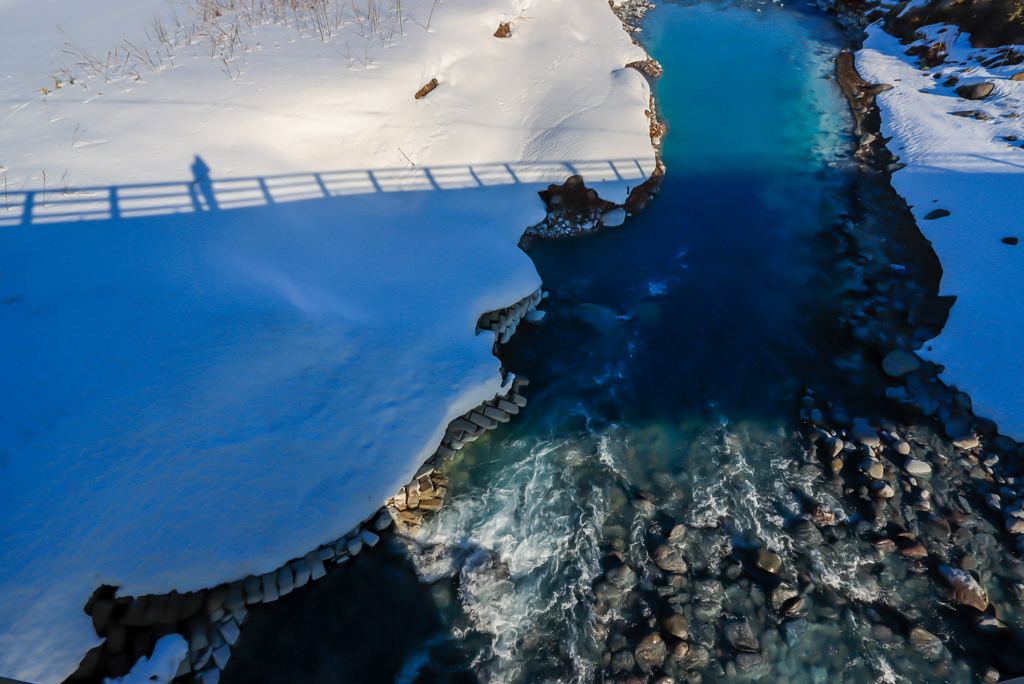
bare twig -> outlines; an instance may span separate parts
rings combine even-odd
[[[42,206],[45,206],[46,198],[46,175],[45,170],[42,171],[43,179],[43,199]]]
[[[402,155],[413,167],[417,166],[401,149],[402,148],[397,148],[398,150]]]
[[[71,146],[74,147],[75,141],[75,137],[80,127],[80,123],[78,126],[77,124],[75,131],[73,132]]]

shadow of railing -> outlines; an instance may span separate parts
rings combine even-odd
[[[644,181],[654,171],[653,160],[622,159],[564,162],[527,162],[300,173],[258,177],[212,178],[207,174],[189,181],[50,190],[45,189],[5,192],[0,212],[0,227],[23,225],[126,218],[220,210],[288,203],[293,201],[373,193],[450,190],[528,183],[546,184],[564,181],[570,175],[581,174],[591,183],[601,181]]]

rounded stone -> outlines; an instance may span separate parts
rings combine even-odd
[[[666,657],[668,652],[666,644],[658,632],[652,632],[641,640],[634,650],[634,656],[636,664],[643,672],[648,673],[662,666]]]
[[[905,441],[901,440],[894,444],[894,448],[899,454],[904,455],[909,455],[911,452],[911,447],[909,443]]]
[[[876,446],[880,444],[880,439],[877,433],[868,425],[861,424],[849,430],[848,435],[855,442],[869,446]]]
[[[750,626],[749,622],[745,619],[727,621],[724,628],[724,634],[727,641],[734,647],[739,650],[750,651],[757,651],[759,648],[759,643]]]
[[[926,658],[932,660],[938,660],[941,656],[943,645],[941,640],[933,634],[920,627],[915,627],[910,631],[909,638],[910,642],[913,648]]]
[[[635,665],[635,661],[633,653],[626,648],[613,654],[611,658],[611,666],[614,671],[627,672],[632,671]]]
[[[932,466],[928,463],[924,461],[912,458],[906,460],[904,468],[908,474],[916,476],[928,476],[932,474]]]
[[[681,574],[687,572],[688,568],[687,564],[681,555],[671,547],[667,545],[661,545],[655,549],[651,556],[653,561],[658,568],[666,572],[676,574]]]
[[[915,372],[920,369],[921,364],[920,360],[914,355],[901,349],[897,349],[889,353],[882,362],[883,369],[890,377],[901,377],[911,372]]]
[[[674,614],[664,618],[661,622],[662,628],[669,634],[679,639],[686,639],[689,633],[688,628],[688,622],[685,616],[678,614]]]
[[[762,569],[773,574],[778,573],[782,565],[782,561],[781,557],[769,550],[765,549],[758,550],[757,566]]]

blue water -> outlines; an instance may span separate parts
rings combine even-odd
[[[839,598],[810,607],[804,635],[788,644],[782,621],[765,611],[758,587],[728,582],[727,611],[750,619],[769,665],[764,682],[968,681],[970,674],[963,662],[939,666],[875,640],[864,611],[885,591],[896,591],[918,611],[938,610],[930,584],[897,564],[874,578],[861,569],[876,561],[871,545],[842,535],[822,550],[804,550],[784,528],[809,492],[845,516],[843,504],[821,489],[822,474],[802,460],[796,409],[802,388],[840,386],[851,406],[870,404],[871,393],[850,378],[852,342],[836,333],[846,279],[833,265],[835,249],[822,235],[845,214],[852,173],[846,159],[849,120],[831,73],[843,37],[824,15],[766,4],[743,7],[662,2],[647,17],[641,35],[645,47],[666,69],[656,88],[659,106],[670,127],[662,157],[669,171],[658,199],[642,214],[620,227],[581,238],[536,243],[530,252],[550,294],[543,326],[522,326],[502,354],[506,368],[530,378],[530,405],[516,420],[467,447],[450,467],[451,501],[408,542],[392,541],[385,550],[360,556],[353,571],[316,588],[318,598],[271,606],[238,650],[224,676],[232,682],[612,682],[609,645],[622,636],[632,644],[665,609],[646,560],[647,534],[680,521],[697,532],[687,554],[694,579],[713,576],[755,548],[770,547],[782,557],[792,583],[803,577]],[[708,644],[710,664],[684,675],[686,682],[745,680],[718,639],[720,626],[691,617],[691,642]],[[600,593],[610,552],[616,552],[639,573],[638,593],[616,603]],[[381,577],[406,578],[389,589]],[[413,569],[423,583],[409,583]]]

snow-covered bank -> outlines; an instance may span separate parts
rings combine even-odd
[[[1024,67],[999,63],[1007,49],[971,50],[968,38],[954,27],[928,26],[921,33],[929,45],[941,41],[948,55],[943,64],[930,69],[918,69],[918,59],[904,54],[908,47],[873,24],[857,59],[857,68],[866,80],[893,86],[878,96],[884,136],[893,138],[887,146],[905,167],[892,174],[893,188],[907,200],[923,233],[931,241],[943,267],[941,294],[958,297],[940,337],[926,343],[918,354],[946,367],[942,379],[972,396],[975,414],[995,420],[1003,434],[1024,440],[1024,364],[1019,353],[1024,336],[1024,245],[1015,244],[1024,238],[1019,216],[1024,189],[1024,153],[1018,140],[1024,140],[1024,119],[1018,118],[1024,100],[1024,82],[1011,80]],[[992,93],[980,101],[961,99],[955,89],[979,83],[992,83]]]
[[[124,596],[196,589],[267,572],[348,531],[403,486],[440,441],[448,421],[496,395],[501,383],[491,333],[473,334],[479,317],[530,295],[540,283],[534,266],[515,246],[525,228],[545,215],[536,192],[577,172],[605,198],[620,202],[655,166],[648,121],[649,89],[642,75],[623,65],[646,58],[602,0],[454,0],[371,11],[379,3],[315,3],[310,14],[193,17],[180,3],[176,20],[163,0],[98,2],[1,0],[0,163],[5,169],[5,206],[0,209],[0,356],[5,384],[0,400],[0,675],[42,684],[63,680],[98,640],[82,607],[97,585],[116,585]],[[441,85],[420,101],[412,95],[434,77]],[[512,23],[509,38],[492,36],[502,22]]]

